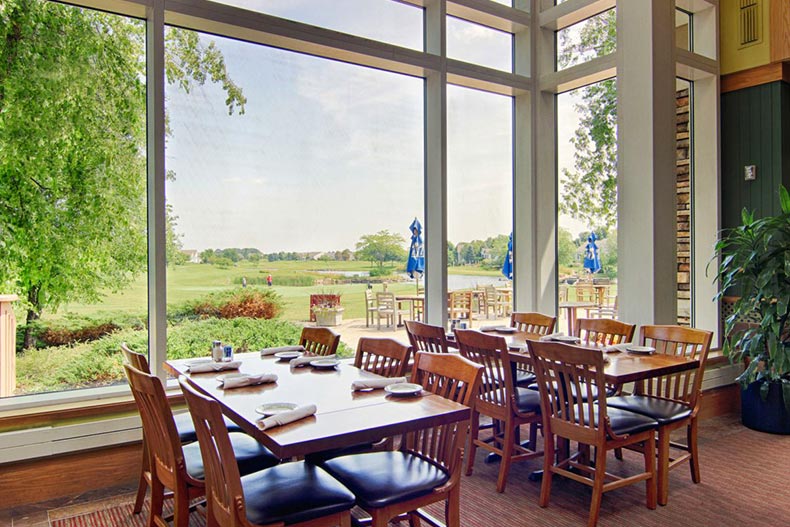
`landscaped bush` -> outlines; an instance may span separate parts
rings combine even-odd
[[[190,302],[173,310],[172,315],[179,314],[186,317],[215,318],[229,319],[243,317],[261,319],[271,319],[277,317],[282,312],[282,299],[273,290],[252,288],[241,289],[219,292]]]
[[[126,328],[142,329],[146,327],[145,321],[140,317],[117,313],[109,315],[103,314],[101,318],[96,318],[68,313],[63,318],[53,321],[46,321],[38,320],[32,323],[35,347],[40,348],[69,345],[84,342],[91,342],[117,331]],[[17,352],[22,350],[24,332],[26,326],[22,324],[17,327]]]
[[[281,286],[302,287],[307,287],[315,285],[316,277],[305,274],[301,274],[297,275],[277,275],[274,280],[275,285]],[[246,276],[248,286],[256,285],[265,286],[267,285],[266,275],[262,276]],[[233,283],[240,285],[242,284],[242,277],[233,278]],[[259,271],[262,273],[269,274],[265,271]]]

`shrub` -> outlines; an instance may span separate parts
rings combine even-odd
[[[268,289],[245,288],[241,289],[219,292],[190,302],[173,310],[174,319],[178,319],[178,314],[182,317],[217,318],[229,319],[243,317],[261,319],[271,319],[279,316],[282,310],[282,301],[279,295],[273,291]]]

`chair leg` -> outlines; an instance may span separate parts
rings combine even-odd
[[[162,514],[165,488],[156,477],[152,477],[151,490],[151,509],[149,513],[148,527],[156,527],[157,525],[156,518],[162,518]]]
[[[478,438],[479,434],[479,413],[473,409],[470,421],[469,447],[467,450],[467,463],[466,476],[472,476],[477,446],[475,442]]]
[[[505,429],[502,444],[502,459],[500,463],[500,467],[497,482],[496,490],[500,493],[504,492],[507,481],[507,477],[512,460],[515,437],[515,431],[513,419],[506,419],[505,424]]]
[[[383,515],[379,513],[377,514],[378,511],[372,511],[371,513],[372,519],[371,523],[371,527],[388,527],[389,522],[389,518],[388,518]]]
[[[529,448],[533,451],[537,451],[537,439],[538,423],[530,423],[529,442]]]
[[[409,523],[409,527],[420,527],[421,525],[421,519],[419,515],[415,513],[409,513],[408,518]]]
[[[144,474],[149,468],[148,450],[145,438],[143,436],[142,445],[142,455],[140,477],[137,494],[135,500],[133,510],[133,514],[138,514],[141,512],[144,502],[147,490],[148,484]]]
[[[339,527],[351,527],[351,515],[349,511],[345,511],[347,512],[341,514],[339,525]]]
[[[185,486],[177,491],[174,491],[174,499],[173,508],[174,510],[173,527],[188,527],[190,513],[188,492]]]
[[[446,527],[460,527],[460,487],[457,483],[454,488],[449,493],[445,505],[445,515]]]
[[[621,448],[618,448],[614,449],[614,454],[616,459],[621,460],[623,459],[623,449]]]
[[[544,469],[541,484],[541,489],[539,501],[539,507],[547,507],[549,503],[552,477],[553,475],[551,468],[554,462],[555,452],[555,438],[554,434],[546,433],[544,429]]]
[[[652,510],[656,508],[657,502],[656,464],[655,453],[655,434],[651,434],[649,438],[644,442],[643,449],[645,468],[645,472],[651,474],[650,478],[646,480],[646,504],[648,508]]]
[[[603,487],[605,482],[606,456],[607,452],[605,448],[600,447],[596,449],[596,456],[595,475],[590,507],[590,513],[588,523],[588,527],[594,527],[597,525],[603,492]]]
[[[696,417],[691,419],[691,420],[687,429],[687,444],[690,455],[689,461],[691,470],[692,481],[695,483],[700,483],[701,479],[697,442],[698,426]]]
[[[663,427],[659,427],[658,432],[658,440],[657,449],[658,453],[657,464],[657,481],[658,503],[663,506],[667,504],[668,500],[669,457],[670,435],[668,431]]]

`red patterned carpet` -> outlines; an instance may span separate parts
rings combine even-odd
[[[744,428],[732,418],[717,418],[701,422],[700,431],[702,482],[698,485],[692,484],[687,468],[681,467],[671,472],[669,505],[650,511],[644,505],[644,485],[634,485],[608,493],[603,498],[599,523],[600,527],[655,527],[710,526],[719,527],[757,525],[765,523],[775,526],[790,526],[790,493],[787,489],[787,482],[790,477],[790,437],[758,433]],[[462,478],[462,526],[467,527],[505,526],[510,527],[577,527],[586,525],[591,490],[581,484],[555,477],[549,508],[541,509],[537,503],[541,483],[528,481],[528,474],[542,465],[540,460],[513,465],[505,494],[497,494],[494,489],[498,465],[483,463],[484,453],[479,452],[474,475]],[[71,517],[51,521],[52,527],[101,527],[144,526],[147,514],[131,515],[131,496],[129,502]],[[626,451],[624,462],[610,457],[607,471],[627,473],[630,467],[640,465],[638,457]],[[192,513],[190,527],[202,527],[205,520],[197,513]],[[430,511],[440,517],[442,509],[434,506]]]

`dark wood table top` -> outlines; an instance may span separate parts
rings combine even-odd
[[[188,360],[169,360],[164,365],[174,375],[184,374],[196,389],[219,402],[227,416],[281,458],[285,458],[376,440],[414,430],[469,418],[469,408],[436,395],[425,392],[421,396],[405,397],[389,396],[383,389],[352,393],[350,383],[359,378],[377,378],[378,376],[354,367],[351,362],[343,361],[336,369],[320,370],[308,366],[291,370],[289,364],[272,357],[261,358],[258,353],[237,354],[235,359],[243,362],[238,370],[193,374],[186,373]],[[287,402],[299,405],[315,404],[318,408],[315,415],[290,424],[262,431],[257,422],[263,417],[254,410],[263,403]],[[237,371],[250,374],[273,373],[278,375],[277,383],[222,390],[216,376]]]
[[[608,361],[605,366],[605,375],[607,384],[619,385],[689,370],[699,367],[699,360],[671,355],[656,353],[650,355],[642,354],[635,354],[618,351],[613,351],[604,354]],[[518,362],[530,362],[531,360],[527,351],[527,341],[540,339],[541,335],[522,332],[507,334],[502,334],[491,332],[504,338],[511,352],[511,360]],[[603,349],[599,347],[590,347],[590,349]]]

